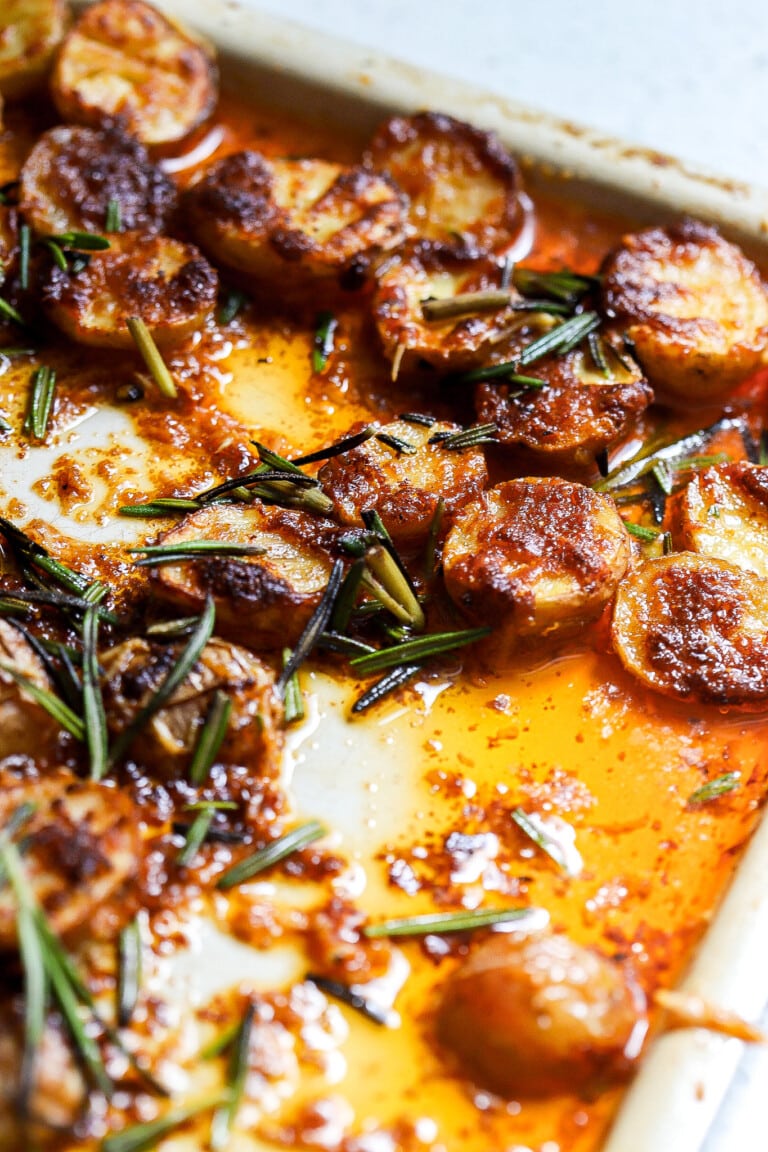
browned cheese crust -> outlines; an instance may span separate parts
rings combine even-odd
[[[194,246],[167,238],[136,232],[111,236],[109,250],[94,253],[86,268],[75,274],[52,265],[42,288],[43,302],[52,320],[72,339],[80,343],[100,347],[133,348],[133,341],[126,324],[128,317],[139,317],[144,321],[158,345],[174,344],[201,326],[215,305],[218,285],[218,274]]]
[[[389,174],[409,197],[409,222],[412,235],[427,242],[438,250],[465,256],[503,254],[518,234],[521,222],[519,173],[515,161],[494,133],[484,132],[444,114],[426,112],[410,117],[394,117],[379,128],[363,160],[370,169]]]
[[[768,293],[757,269],[737,247],[724,240],[715,228],[691,219],[666,228],[653,228],[623,237],[623,242],[604,263],[603,302],[608,313],[626,326],[640,362],[653,386],[665,394],[692,402],[702,402],[724,395],[763,364],[768,346]]]
[[[768,699],[768,582],[725,561],[681,553],[646,562],[629,574],[619,587],[613,617],[613,644],[626,669],[656,691],[683,700],[756,709],[764,708]]]
[[[176,204],[175,186],[149,159],[146,149],[140,142],[125,133],[117,123],[99,130],[83,127],[57,126],[40,137],[27,158],[21,173],[20,205],[25,219],[39,234],[54,234],[74,230],[104,232],[111,200],[119,205],[121,227],[126,230],[161,231]]]
[[[110,118],[121,118],[129,132],[148,146],[161,147],[180,142],[212,114],[218,98],[218,75],[211,49],[141,0],[101,0],[85,9],[67,36],[58,56],[52,80],[52,95],[62,117],[67,121],[99,127]]]

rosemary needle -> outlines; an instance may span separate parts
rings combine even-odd
[[[104,1139],[100,1146],[100,1152],[150,1152],[155,1149],[159,1141],[197,1116],[215,1109],[229,1102],[229,1091],[216,1093],[170,1110],[162,1116],[152,1121],[140,1123]]]
[[[105,774],[107,767],[107,724],[99,677],[97,649],[98,639],[98,607],[92,603],[86,610],[83,619],[82,693],[86,743],[90,761],[90,778],[99,781]]]
[[[741,776],[740,771],[733,771],[720,775],[698,788],[688,797],[687,805],[696,805],[709,802],[733,791],[739,787]]]
[[[228,1146],[230,1133],[235,1121],[243,1097],[249,1066],[251,1039],[255,1014],[255,1006],[251,1001],[248,1005],[233,1042],[227,1076],[229,1099],[217,1109],[213,1115],[209,1145],[211,1152],[222,1152]]]
[[[138,1001],[141,984],[142,960],[142,947],[141,926],[139,916],[135,916],[121,931],[118,943],[118,974],[117,1019],[119,1027],[128,1027]]]
[[[85,726],[82,719],[58,697],[48,690],[39,686],[28,677],[18,671],[14,666],[4,662],[0,662],[0,669],[8,675],[30,696],[39,704],[67,731],[76,739],[80,741],[85,741]]]
[[[160,353],[152,336],[144,321],[139,317],[131,317],[125,320],[130,333],[154,381],[162,395],[170,399],[176,399],[178,394],[176,386],[172,376]]]
[[[503,909],[498,908],[454,913],[437,913],[405,918],[395,918],[368,925],[363,928],[363,933],[367,938],[422,936],[426,935],[468,931],[525,918],[531,914],[529,908]]]
[[[205,783],[226,734],[232,706],[232,699],[220,689],[214,693],[194,750],[189,771],[190,782],[197,787]]]
[[[384,648],[372,653],[353,658],[350,662],[353,671],[362,675],[372,674],[394,666],[422,660],[473,643],[489,634],[492,629],[485,627],[433,634],[406,641],[388,648]]]
[[[268,844],[252,855],[242,860],[220,876],[216,886],[220,890],[225,891],[246,881],[285,859],[294,853],[307,847],[327,834],[325,828],[317,821],[311,821],[292,830]]]

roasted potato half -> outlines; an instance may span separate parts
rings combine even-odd
[[[282,708],[273,692],[275,673],[253,654],[240,647],[215,638],[208,643],[190,674],[165,704],[139,733],[130,748],[130,757],[151,775],[175,780],[186,773],[215,691],[224,691],[232,703],[225,737],[216,755],[216,764],[246,766],[253,777],[275,778],[279,772],[282,747]],[[111,734],[119,736],[159,686],[178,657],[180,645],[153,643],[143,638],[133,638],[100,655],[103,691]]]
[[[0,97],[17,98],[25,95],[39,84],[48,72],[54,53],[66,30],[69,14],[68,0],[4,0],[0,12]]]
[[[165,346],[176,343],[201,326],[215,305],[218,285],[218,275],[195,247],[172,239],[138,232],[110,236],[110,249],[93,253],[87,265],[76,273],[52,265],[42,286],[42,299],[50,318],[65,334],[78,343],[99,347],[129,348],[135,346],[126,324],[129,317],[139,317],[144,321],[158,345]]]
[[[519,199],[520,183],[517,165],[495,134],[482,131],[446,115],[427,112],[410,117],[394,117],[379,128],[365,154],[364,162],[371,170],[388,174],[409,197],[408,219],[412,236],[426,241],[438,249],[466,256],[503,255],[519,233],[522,217]]]
[[[676,699],[756,710],[768,707],[768,582],[723,560],[683,552],[645,562],[630,573],[620,585],[615,604],[612,629],[614,647],[626,669],[651,688]]]
[[[640,1052],[648,1025],[645,997],[628,965],[613,961],[600,952],[577,945],[564,935],[544,931],[531,934],[495,934],[475,948],[445,984],[438,1016],[438,1035],[481,1086],[507,1097],[540,1097],[558,1093],[598,1091],[627,1077]]]
[[[180,142],[212,114],[218,97],[218,75],[211,48],[141,0],[101,0],[85,9],[65,39],[58,56],[52,79],[53,99],[64,121],[100,127],[106,119],[120,118],[128,132],[149,147],[161,148]]]
[[[497,423],[499,441],[510,446],[522,446],[548,460],[562,465],[587,466],[593,464],[595,456],[621,439],[652,401],[653,395],[640,370],[627,359],[622,365],[611,356],[609,373],[602,374],[583,350],[576,349],[562,356],[550,357],[520,371],[545,382],[543,387],[527,387],[501,381],[483,381],[475,386],[475,409],[478,421]]]
[[[414,549],[426,544],[440,498],[444,501],[446,524],[458,509],[478,496],[487,484],[487,469],[482,447],[459,450],[445,447],[440,438],[461,430],[457,425],[436,421],[429,426],[399,419],[382,427],[378,434],[352,450],[331,458],[320,470],[319,477],[325,492],[333,501],[335,514],[343,524],[362,526],[361,512],[377,510],[396,547]],[[361,424],[352,429],[351,434],[365,427]]]
[[[176,203],[175,185],[150,161],[145,147],[115,123],[102,129],[60,125],[42,134],[27,157],[21,172],[20,207],[26,221],[40,234],[57,234],[81,230],[101,233],[105,231],[112,201],[117,206],[121,230],[161,231]]]
[[[677,525],[681,547],[690,551],[724,560],[768,579],[768,467],[740,461],[707,468],[697,473],[687,486],[679,504]]]
[[[338,275],[358,259],[400,243],[403,234],[404,214],[401,194],[387,179],[358,167],[349,168],[318,159],[269,159],[252,150],[229,155],[217,163],[190,190],[186,198],[187,214],[197,240],[213,257],[241,271],[261,278]]]
[[[44,776],[17,775],[8,769],[0,769],[0,827],[5,827],[13,813],[28,801],[36,808],[19,833],[25,842],[24,861],[34,893],[57,933],[65,932],[89,920],[100,905],[131,877],[135,877],[144,852],[138,810],[128,795],[109,784],[82,781],[64,768]],[[0,888],[0,949],[9,949],[15,945],[16,906],[8,886]]]
[[[326,590],[333,563],[331,550],[338,531],[336,525],[308,513],[255,503],[251,505],[213,505],[192,513],[158,539],[160,544],[171,545],[194,539],[206,539],[264,547],[264,554],[245,557],[214,557],[161,565],[154,572],[154,586],[157,596],[186,614],[200,612],[209,593],[215,600],[218,632],[252,648],[281,648],[296,642]]]
[[[60,727],[48,712],[21,687],[7,669],[10,668],[33,683],[36,687],[50,691],[52,685],[42,662],[22,633],[4,619],[0,619],[0,664],[7,666],[0,668],[0,759],[15,755],[30,755],[41,761],[54,755]]]
[[[612,598],[631,556],[630,538],[612,501],[584,486],[557,478],[525,478],[505,482],[490,489],[458,512],[444,543],[443,566],[446,587],[454,603],[476,623],[492,625],[503,640],[570,631],[597,616]]]
[[[606,260],[603,270],[603,303],[608,312],[626,326],[639,360],[652,385],[666,395],[690,402],[704,402],[725,395],[764,363],[768,348],[768,291],[757,269],[737,247],[723,239],[716,229],[691,219],[667,228],[653,228],[623,237],[623,242]]]

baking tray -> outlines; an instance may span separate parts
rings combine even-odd
[[[446,112],[497,132],[519,159],[531,189],[564,193],[597,209],[617,212],[639,222],[664,220],[685,212],[713,221],[764,265],[768,267],[768,192],[718,177],[697,173],[671,158],[622,143],[459,82],[388,59],[376,53],[271,17],[230,0],[162,0],[161,8],[208,36],[221,52],[224,84],[246,94],[254,104],[287,109],[307,120],[337,123],[347,138],[364,140],[385,115],[429,108]],[[626,1096],[603,1152],[697,1152],[711,1132],[711,1151],[720,1147],[716,1117],[743,1052],[742,1043],[703,1030],[689,1029],[663,1035],[654,1042]],[[763,878],[768,874],[768,824],[763,822],[751,839],[737,873],[680,987],[749,1019],[758,1018],[768,1000],[768,892]],[[219,977],[224,980],[233,957],[228,954]]]

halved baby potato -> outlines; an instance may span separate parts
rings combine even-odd
[[[17,98],[26,95],[44,78],[50,67],[54,53],[66,30],[69,16],[68,0],[4,0],[0,12],[0,95],[10,98]]]
[[[63,120],[98,127],[107,119],[119,119],[131,134],[147,146],[159,148],[180,142],[212,114],[218,97],[218,76],[212,49],[142,0],[101,0],[85,9],[65,39],[58,56],[52,79],[52,95]]]
[[[387,173],[408,196],[410,234],[442,250],[465,256],[491,255],[502,256],[518,235],[522,220],[519,198],[520,182],[517,164],[494,133],[482,131],[444,114],[426,112],[409,117],[394,117],[379,127],[365,155],[364,162],[372,171]]]
[[[30,755],[41,761],[54,755],[58,736],[61,730],[53,718],[17,681],[6,668],[0,668],[0,759],[16,755]],[[52,688],[47,672],[40,658],[20,631],[4,619],[0,619],[0,662],[27,679],[38,688],[48,691]]]
[[[26,221],[37,233],[50,235],[82,230],[100,233],[105,231],[112,201],[117,205],[121,230],[161,231],[176,203],[175,185],[150,161],[145,147],[115,123],[101,129],[72,126],[57,126],[42,134],[27,157],[21,172],[20,207]]]
[[[239,270],[261,278],[337,274],[349,268],[355,260],[391,247],[402,240],[404,218],[401,194],[386,178],[359,167],[348,167],[318,159],[270,159],[252,150],[227,156],[216,164],[188,191],[186,202],[189,220],[196,238],[213,257]]]
[[[528,387],[502,381],[486,381],[478,383],[475,390],[475,412],[480,423],[496,422],[499,442],[512,446],[520,446],[557,464],[582,467],[591,465],[597,455],[621,439],[652,401],[653,394],[638,367],[627,359],[622,365],[611,356],[611,371],[607,374],[600,373],[583,350],[575,349],[564,355],[551,357],[519,370],[526,375],[544,382],[544,387]]]
[[[765,362],[768,351],[768,291],[755,265],[734,245],[723,239],[716,229],[691,219],[666,228],[653,228],[624,237],[621,245],[607,259],[603,268],[603,299],[606,310],[625,325],[641,364],[653,386],[668,395],[691,402],[705,402],[724,395],[755,372]]]
[[[319,603],[328,584],[333,564],[332,548],[339,531],[336,524],[300,511],[255,503],[251,505],[211,505],[184,517],[180,524],[160,536],[158,542],[167,546],[201,538],[264,548],[264,554],[244,557],[214,556],[158,566],[154,573],[154,592],[185,615],[201,612],[208,594],[214,599],[218,632],[252,648],[278,648],[295,643]]]
[[[582,485],[553,477],[510,480],[490,489],[458,512],[444,544],[443,565],[446,587],[452,600],[474,623],[494,626],[501,640],[569,632],[598,616],[613,596],[630,560],[631,546],[629,535],[612,501]]]
[[[246,649],[215,638],[208,642],[195,666],[159,712],[144,725],[130,746],[129,756],[148,773],[168,779],[184,778],[216,690],[225,692],[231,702],[226,734],[216,754],[216,764],[248,767],[249,777],[275,778],[279,772],[282,747],[281,721],[283,710],[273,692],[275,672]],[[100,655],[103,691],[111,734],[119,736],[161,684],[178,655],[180,645],[162,644],[135,637]]]
[[[130,348],[134,344],[126,323],[130,317],[140,317],[144,322],[159,346],[175,344],[201,326],[216,304],[218,275],[194,246],[171,239],[139,232],[111,235],[108,250],[94,252],[86,266],[75,274],[52,265],[42,286],[42,300],[51,319],[65,334],[78,343],[99,347]]]
[[[725,561],[685,552],[646,561],[631,572],[620,584],[614,610],[612,630],[614,648],[627,670],[653,690],[680,700],[758,710],[768,706],[768,581]]]
[[[456,424],[436,420],[428,426],[400,418],[380,428],[380,435],[390,438],[390,442],[373,437],[352,450],[334,457],[324,464],[318,476],[325,492],[333,501],[336,516],[344,524],[362,526],[362,512],[374,510],[378,512],[396,547],[414,549],[426,544],[440,498],[444,503],[446,522],[462,506],[479,495],[487,483],[487,470],[482,447],[459,450],[444,447],[439,437],[461,430]],[[349,431],[351,435],[365,427],[360,424]],[[400,441],[406,448],[397,447]]]
[[[678,529],[681,548],[724,560],[768,579],[768,467],[740,461],[707,468],[697,473],[684,490],[678,509]]]

